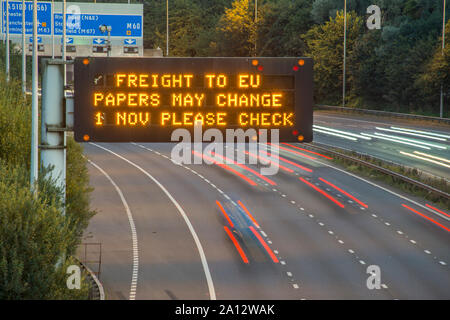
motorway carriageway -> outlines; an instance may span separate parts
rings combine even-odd
[[[212,165],[177,165],[170,160],[171,144],[131,143],[85,143],[85,153],[90,161],[89,169],[93,193],[92,205],[99,212],[91,221],[86,233],[88,242],[101,242],[103,251],[101,277],[108,299],[418,299],[450,299],[450,243],[450,213],[422,200],[414,198],[344,172],[320,154],[301,150],[301,144],[280,145],[280,172],[274,176],[260,176],[255,165],[222,164],[218,154],[202,155],[217,163]],[[370,264],[381,267],[381,289],[367,289],[367,268]]]
[[[380,159],[415,168],[427,173],[450,180],[450,126],[436,124],[429,125],[403,120],[390,120],[386,123],[386,118],[382,118],[333,113],[320,111],[314,113],[314,141],[320,143],[368,154]]]

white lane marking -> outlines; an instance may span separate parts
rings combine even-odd
[[[386,289],[389,287],[385,284],[381,284],[381,287],[385,289]]]
[[[344,244],[344,241],[340,240],[337,241],[341,244]]]
[[[128,219],[130,226],[132,238],[133,254],[133,265],[132,278],[129,297],[129,300],[135,300],[136,291],[138,276],[139,261],[138,248],[138,242],[136,229],[133,217],[131,211],[127,202],[121,190],[111,177],[100,167],[89,159],[86,160],[101,172],[110,182],[114,187],[120,198],[127,214]]]
[[[292,273],[291,272],[287,272],[287,276],[292,277]]]
[[[438,262],[442,265],[446,265],[446,262],[442,261],[440,261]]]
[[[416,241],[411,239],[410,242],[414,244],[416,244]]]
[[[216,300],[216,296],[213,282],[209,268],[203,248],[197,235],[189,219],[183,209],[180,205],[162,184],[150,174],[139,166],[133,162],[114,152],[106,148],[101,146],[94,143],[89,143],[112,154],[125,161],[139,170],[152,180],[166,195],[177,209],[183,218],[193,238],[200,256],[201,261],[204,271],[209,291],[210,299],[212,300]]]
[[[293,284],[293,288],[295,289],[299,289],[299,288],[298,284]]]
[[[428,250],[424,250],[425,253],[430,255],[432,253]]]

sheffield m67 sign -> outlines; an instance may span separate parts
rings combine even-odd
[[[123,142],[170,142],[172,133],[175,129],[182,128],[193,131],[195,125],[201,124],[204,130],[214,128],[223,131],[227,129],[279,129],[280,140],[285,142],[300,141],[308,142],[312,140],[313,70],[312,60],[308,58],[117,58],[76,58],[75,66],[75,140],[80,141]]]

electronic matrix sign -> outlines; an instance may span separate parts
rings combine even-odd
[[[299,141],[312,142],[313,70],[313,60],[309,58],[107,58],[100,58],[77,58],[75,62],[75,139],[79,141],[124,142],[170,142],[172,133],[175,129],[184,128],[193,132],[195,123],[201,123],[203,130],[214,128],[224,131],[226,129],[279,129],[280,141],[286,142]]]

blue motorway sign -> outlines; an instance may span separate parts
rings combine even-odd
[[[93,43],[94,45],[98,45],[105,44],[106,40],[102,38],[93,38]]]
[[[37,5],[38,20],[39,24],[38,29],[38,35],[51,35],[51,2],[39,2]],[[9,34],[22,34],[22,1],[9,1]],[[25,26],[26,34],[32,34],[32,29],[33,25],[32,21],[33,7],[33,2],[27,1],[25,8]],[[2,4],[2,32],[6,34],[6,2],[3,1]]]
[[[127,45],[136,45],[136,39],[124,39],[124,44]]]
[[[66,44],[74,44],[74,38],[72,37],[66,37]],[[61,45],[63,42],[63,38],[61,38]]]
[[[37,43],[42,43],[42,37],[37,37]],[[29,43],[33,43],[33,37],[29,37]]]
[[[111,37],[124,37],[128,36],[135,37],[141,37],[143,28],[142,20],[142,16],[138,15],[118,15],[96,14],[66,14],[66,34],[74,36],[92,36],[97,37],[106,36],[106,34],[101,32],[99,28],[100,25],[107,25],[111,26]],[[55,35],[62,35],[63,22],[62,18],[62,14],[55,14],[54,17],[55,31]]]
[[[99,14],[73,13],[71,14],[66,14],[66,34],[73,36],[84,36],[101,37],[106,35],[99,30],[99,25],[107,25],[111,26],[111,37],[142,37],[143,31],[142,15]],[[21,1],[9,1],[9,30],[10,34],[22,34],[22,5]],[[38,32],[39,35],[51,35],[51,2],[38,2],[38,19],[39,23]],[[26,34],[32,34],[32,14],[33,4],[29,0],[26,4],[25,18]],[[62,13],[54,13],[54,35],[62,35],[63,24]],[[6,33],[6,2],[2,1],[2,6],[3,24],[1,32]]]

